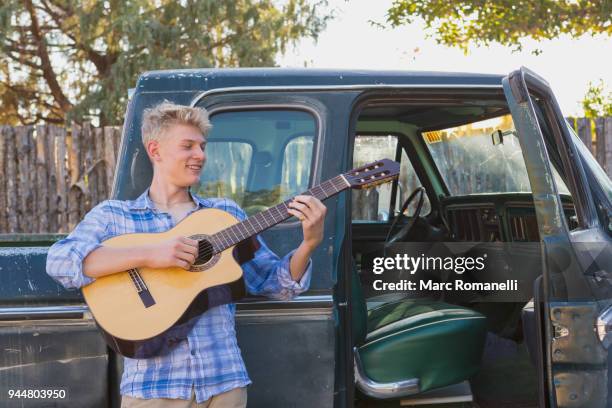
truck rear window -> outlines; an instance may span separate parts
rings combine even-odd
[[[200,185],[196,192],[205,197],[225,197],[234,200],[250,215],[277,204],[308,189],[310,181],[312,158],[317,124],[314,116],[305,111],[293,110],[249,110],[237,111],[233,110],[217,113],[211,116],[212,129],[209,134],[206,151],[207,160],[200,179]]]

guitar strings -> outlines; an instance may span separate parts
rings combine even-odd
[[[271,221],[274,223],[279,223],[290,217],[289,213],[285,214],[279,209],[283,204],[285,205],[291,200],[289,200],[267,210],[230,227],[220,231],[214,235],[221,234],[218,238],[214,238],[210,241],[206,240],[199,241],[198,248],[198,258],[206,258],[213,255],[215,251],[215,243],[221,243],[221,250],[228,248],[271,226]],[[234,239],[231,237],[229,229],[241,224],[244,224],[249,235],[242,237],[242,232],[240,235],[233,230],[231,230],[238,239],[243,238],[239,241],[234,243]],[[256,216],[262,217],[265,227],[257,231],[259,228],[253,227],[253,221],[260,225],[259,220],[255,219]],[[282,217],[280,220],[277,220],[275,215],[268,216],[273,210],[277,210]],[[254,231],[250,233],[247,221],[251,223],[251,227]],[[230,245],[226,246],[221,240],[227,241]],[[212,251],[210,248],[205,248],[208,246],[212,247]],[[223,234],[225,234],[225,238],[223,238]]]
[[[269,224],[269,220],[266,216],[276,209],[281,214],[279,207],[284,204],[287,208],[287,203],[291,201],[291,198],[254,216],[250,217],[239,223],[218,232],[214,234],[211,241],[202,240],[198,240],[198,255],[196,259],[203,258],[207,258],[213,255],[241,242],[273,225],[273,224],[266,226],[258,231],[254,227],[254,233],[247,236],[236,242],[235,243],[229,234],[230,229],[238,239],[238,234],[231,229],[237,226],[246,225],[247,221],[255,219],[258,224],[260,223],[254,218],[258,216],[263,217],[265,222]],[[301,195],[312,195],[320,199],[326,199],[342,191],[348,187],[344,182],[341,174],[316,186]],[[217,235],[222,238],[221,234],[226,234],[227,238],[224,239],[231,245],[228,245],[213,237]],[[290,217],[286,216],[278,221],[272,215],[271,218],[274,223],[279,223]],[[332,187],[334,191],[327,192],[324,186],[326,183]],[[318,197],[315,191],[318,187],[321,191],[323,197]],[[215,252],[215,243],[221,243],[219,251]],[[208,243],[211,249],[207,249],[201,253],[202,249]],[[375,177],[371,176],[370,184],[374,183]],[[336,185],[337,181],[341,183],[341,187]],[[389,176],[388,172],[382,175]]]
[[[271,226],[269,225],[258,231],[254,227],[254,233],[242,238],[240,241],[234,242],[229,234],[229,230],[235,226],[244,224],[246,226],[246,222],[255,219],[258,224],[260,223],[254,218],[258,216],[263,217],[265,222],[270,222],[266,214],[272,214],[272,211],[276,209],[281,214],[279,207],[284,204],[286,208],[288,203],[292,199],[289,200],[270,208],[226,229],[220,231],[214,234],[215,235],[224,233],[229,237],[224,239],[231,244],[226,246],[219,239],[213,238],[212,242],[203,240],[198,243],[198,258],[206,258],[215,254],[215,241],[222,244],[219,252],[241,242]],[[347,188],[341,175],[340,175],[326,181],[302,194],[305,195],[309,194],[321,199],[326,199],[342,191]],[[326,183],[332,187],[334,191],[327,192],[324,186]],[[318,187],[321,191],[324,197],[318,197],[315,191]],[[208,243],[213,250],[207,249],[201,253],[202,248]],[[271,215],[273,223],[278,223],[289,217],[285,217],[278,221]],[[374,183],[374,175],[368,185]],[[340,182],[342,186],[336,186],[335,182]],[[232,230],[237,238],[239,237],[237,233]]]
[[[229,239],[225,239],[232,244],[223,248],[220,248],[221,251],[239,243],[258,233],[272,225],[268,225],[260,231],[255,230],[254,233],[245,237],[240,241],[233,243],[233,240],[229,234],[228,230],[238,225],[244,224],[246,226],[246,222],[250,220],[251,224],[255,217],[259,216],[264,218],[264,222],[269,223],[271,219],[275,223],[279,223],[290,216],[285,216],[280,220],[277,221],[274,215],[271,215],[269,219],[266,214],[271,214],[273,210],[277,210],[279,214],[283,215],[279,207],[283,205],[287,208],[287,203],[291,202],[292,198],[253,216],[248,218],[241,222],[214,234],[215,235],[223,233],[226,234]],[[343,180],[339,176],[326,181],[301,194],[304,195],[312,195],[320,199],[325,199],[344,190],[344,188],[337,189],[339,188],[333,183]],[[197,258],[205,258],[212,257],[215,253],[215,248],[214,241],[221,243],[219,239],[214,238],[210,241],[206,240],[199,240],[198,247],[198,254]],[[327,182],[333,187],[333,191],[327,192],[324,186]],[[318,194],[314,190],[318,188],[322,191],[323,197],[317,197]],[[209,246],[213,249],[206,248],[204,251],[204,248]],[[237,238],[239,238],[238,234],[234,232]],[[346,187],[343,182],[343,187]],[[247,233],[249,232],[247,226]],[[259,224],[258,220],[255,221]]]

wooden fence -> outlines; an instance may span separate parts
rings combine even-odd
[[[585,118],[566,118],[572,126],[583,142],[589,149],[608,175],[612,178],[612,117],[600,117],[592,120]]]
[[[94,128],[88,124],[80,125],[74,124],[66,128],[50,125],[13,127],[0,125],[0,217],[0,233],[65,233],[71,231],[74,227],[93,206],[110,195],[120,138],[121,129],[117,127]],[[568,118],[581,139],[591,151],[608,174],[612,176],[612,116],[593,120]]]
[[[108,197],[110,193],[121,131],[117,127],[94,128],[88,124],[81,126],[74,124],[68,128],[49,125],[12,127],[0,126],[0,203],[0,233],[42,233],[69,232],[95,204]]]

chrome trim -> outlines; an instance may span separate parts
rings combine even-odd
[[[289,318],[289,320],[293,322],[302,321],[328,321],[333,320],[333,312],[331,308],[309,308],[305,309],[269,309],[247,310],[236,310],[236,318],[241,321],[252,319],[266,319],[271,318],[273,322],[280,318]]]
[[[236,305],[269,305],[298,304],[306,306],[310,304],[323,304],[331,306],[333,305],[333,297],[330,295],[313,295],[311,296],[307,295],[305,296],[298,296],[293,299],[289,300],[283,300],[271,299],[261,300],[257,299],[252,301],[248,301],[236,302]]]
[[[326,90],[358,90],[413,89],[437,88],[442,89],[446,88],[455,89],[503,89],[501,82],[499,85],[479,84],[410,84],[369,84],[337,85],[306,85],[284,86],[253,86],[235,87],[217,88],[204,91],[196,95],[192,101],[190,106],[195,106],[202,99],[212,94],[219,93],[257,91],[299,91],[303,90],[307,91]]]
[[[84,305],[72,305],[70,306],[44,306],[22,307],[6,307],[0,308],[0,320],[23,319],[24,315],[28,318],[45,318],[45,316],[61,318],[63,316],[68,317],[80,314],[80,318],[91,317],[88,306]]]
[[[597,317],[595,327],[598,339],[599,339],[605,349],[609,349],[609,348],[612,343],[612,306],[609,306],[601,312]]]
[[[359,353],[358,348],[354,346],[354,368],[355,382],[358,388],[365,394],[371,397],[379,399],[397,398],[416,394],[420,392],[420,382],[418,378],[386,383],[377,382],[367,377],[364,370]]]
[[[80,318],[91,318],[91,314],[87,305],[67,305],[63,306],[43,306],[21,307],[4,307],[0,308],[0,320],[21,319],[25,316],[29,318],[43,318],[47,316],[59,317],[64,316],[68,317],[74,315],[81,314]],[[281,305],[285,304],[309,306],[318,305],[312,311],[313,314],[328,314],[333,303],[333,299],[331,295],[317,295],[315,296],[299,296],[291,300],[259,300],[248,302],[236,302],[236,304],[253,306],[260,305]],[[265,313],[265,311],[240,311],[240,314],[246,314]],[[309,314],[302,309],[286,313],[294,313]]]

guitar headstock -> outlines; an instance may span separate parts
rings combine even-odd
[[[354,169],[344,174],[344,176],[353,189],[363,189],[372,187],[390,181],[399,176],[400,164],[394,161],[387,159],[382,159]]]

